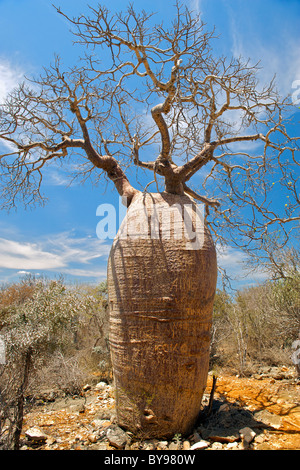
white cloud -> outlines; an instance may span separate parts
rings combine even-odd
[[[253,64],[260,60],[261,62],[261,69],[258,74],[261,82],[261,86],[267,85],[276,74],[275,80],[278,90],[284,97],[292,92],[292,82],[300,77],[300,62],[298,45],[291,43],[288,47],[287,44],[281,46],[279,51],[276,45],[258,43],[254,45],[250,43],[239,34],[238,44],[239,42],[239,51],[234,52],[236,56],[240,51],[242,56],[246,57],[250,54]]]
[[[0,104],[3,104],[8,94],[20,83],[24,80],[24,74],[20,67],[12,65],[7,59],[0,59]],[[10,152],[16,151],[16,147],[12,143],[5,141],[1,141],[1,145],[5,148]]]
[[[196,13],[197,14],[201,16],[202,14],[202,9],[201,0],[190,0],[190,6],[189,4],[190,9]]]
[[[56,186],[69,186],[70,184],[70,177],[65,175],[62,170],[61,172],[55,168],[50,168],[52,169],[48,169],[47,175],[48,179],[48,184],[50,184]]]
[[[231,247],[230,246],[222,247],[218,245],[217,247],[217,251],[218,265],[227,272],[231,275],[237,276],[242,274],[243,269],[242,265],[244,257],[242,252]]]
[[[51,251],[57,253],[64,264],[64,266],[68,266],[71,263],[75,262],[81,264],[88,264],[93,260],[102,257],[106,257],[108,254],[110,249],[110,245],[104,243],[104,241],[97,238],[87,237],[75,237],[68,232],[63,232],[47,240],[45,244]]]
[[[8,93],[12,91],[24,78],[24,73],[19,67],[12,64],[7,60],[0,59],[0,103],[3,102]]]
[[[75,237],[67,231],[50,237],[44,238],[37,243],[18,241],[4,238],[0,238],[0,269],[16,270],[20,274],[25,274],[33,270],[44,271],[53,271],[74,276],[95,277],[100,277],[105,275],[105,270],[99,259],[102,258],[106,261],[110,248],[110,246],[103,241],[96,238],[82,237]],[[97,265],[92,265],[95,260]]]
[[[251,65],[260,62],[261,69],[258,75],[260,80],[261,86],[267,85],[276,74],[276,84],[280,93],[285,96],[292,92],[291,88],[293,81],[300,78],[300,64],[299,47],[298,43],[299,33],[295,36],[296,32],[295,27],[296,22],[291,20],[290,30],[282,23],[281,12],[281,7],[273,10],[268,23],[265,29],[260,26],[255,27],[255,13],[248,4],[245,7],[245,11],[240,8],[234,9],[229,2],[223,2],[227,9],[230,20],[230,28],[232,44],[232,53],[234,57],[238,57],[242,56],[246,59],[251,58]],[[276,33],[270,35],[270,29],[272,26]],[[249,14],[253,16],[253,21],[250,21]],[[284,19],[286,24],[288,16]],[[268,2],[272,7],[272,1]],[[243,10],[244,15],[240,16]]]
[[[251,282],[249,283],[264,281],[267,279],[267,275],[265,271],[258,269],[254,272],[250,272],[247,268],[245,263],[247,258],[245,253],[239,249],[228,246],[222,247],[220,245],[216,245],[217,253],[218,264],[220,268],[222,268],[231,279],[240,281],[245,280]]]
[[[70,275],[75,277],[94,278],[105,279],[107,275],[107,269],[96,268],[94,269],[79,269],[73,268],[75,269],[63,269],[62,274]]]
[[[23,270],[34,269],[51,269],[63,267],[64,265],[62,258],[58,255],[45,251],[42,247],[32,243],[21,243],[16,241],[0,238],[0,267],[3,268]]]

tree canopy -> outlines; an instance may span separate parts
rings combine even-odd
[[[177,194],[188,194],[206,205],[207,221],[218,240],[225,241],[230,237],[239,246],[260,246],[271,231],[281,230],[283,241],[288,238],[289,232],[299,225],[299,140],[293,127],[294,106],[289,98],[281,98],[274,80],[263,87],[258,78],[259,64],[253,65],[250,60],[215,56],[213,46],[217,38],[214,30],[210,31],[199,16],[176,2],[176,16],[171,20],[161,21],[146,11],[137,12],[131,4],[124,12],[110,13],[104,6],[89,7],[88,14],[73,18],[56,9],[70,24],[77,43],[82,49],[78,62],[67,69],[60,57],[38,77],[27,79],[7,97],[0,109],[0,138],[5,150],[0,157],[0,169],[3,203],[6,208],[16,206],[22,201],[25,205],[43,201],[42,182],[45,169],[50,163],[63,164],[70,170],[70,177],[83,181],[92,178],[95,183],[103,184],[104,178],[109,178],[128,205],[138,190],[127,178],[126,169],[132,165],[149,172],[149,184],[153,179],[158,189]],[[274,182],[290,198],[274,205]]]

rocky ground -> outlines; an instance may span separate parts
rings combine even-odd
[[[250,378],[226,375],[218,376],[213,404],[209,416],[207,414],[212,381],[210,374],[203,400],[203,407],[198,424],[190,436],[176,435],[171,441],[159,440],[137,441],[131,434],[124,431],[116,424],[113,388],[102,381],[94,386],[87,384],[78,396],[64,396],[52,390],[43,392],[33,407],[25,416],[22,437],[22,450],[38,449],[43,450],[114,450],[118,449],[129,450],[242,450],[246,449],[261,450],[300,450],[300,382],[291,368],[263,368]]]

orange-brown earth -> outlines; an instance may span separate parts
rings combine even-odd
[[[251,444],[251,448],[255,450],[300,450],[300,383],[295,380],[278,380],[269,377],[257,379],[252,377],[248,378],[226,375],[218,376],[214,398],[214,402],[220,402],[230,407],[241,410],[245,415],[249,412],[260,422],[264,422]],[[25,433],[29,428],[37,427],[50,437],[37,448],[49,450],[88,449],[97,449],[101,450],[114,449],[105,437],[105,429],[112,424],[114,417],[114,406],[113,389],[109,386],[87,388],[80,396],[73,398],[60,398],[50,403],[48,402],[35,407],[25,415],[23,430],[23,450],[35,447],[26,443]],[[242,448],[241,443],[231,444],[227,441],[220,444],[210,444],[209,449],[217,445],[222,449],[237,448]],[[203,401],[207,404],[212,384],[212,376],[209,376],[208,382]],[[139,442],[125,448],[147,449],[145,443]],[[187,449],[193,442],[194,436],[185,438]],[[151,444],[152,448],[158,448],[157,443]],[[183,438],[178,448],[182,448]],[[168,443],[164,443],[164,448],[168,448]]]
[[[228,402],[233,403],[238,403],[252,412],[258,417],[266,411],[270,414],[271,430],[264,430],[268,437],[261,443],[254,443],[254,449],[270,449],[274,450],[283,449],[289,449],[300,450],[300,383],[295,381],[287,381],[277,380],[270,378],[259,380],[252,378],[245,378],[233,376],[224,376],[218,378],[216,388],[216,395],[225,397]],[[211,385],[212,378],[209,376],[208,385]]]

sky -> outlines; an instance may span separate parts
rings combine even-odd
[[[50,277],[63,275],[66,281],[73,283],[97,283],[105,280],[107,260],[112,243],[111,239],[98,239],[97,228],[100,219],[98,207],[106,203],[115,206],[117,216],[122,218],[123,212],[119,213],[119,198],[112,185],[104,183],[102,187],[95,188],[88,184],[81,186],[74,184],[70,186],[64,172],[54,167],[47,175],[44,182],[44,192],[49,200],[44,207],[28,208],[18,207],[18,211],[0,212],[0,284],[17,281],[28,273]],[[255,63],[260,60],[263,68],[260,77],[263,82],[269,81],[276,73],[277,85],[284,95],[294,92],[296,97],[300,99],[300,0],[182,0],[182,2],[199,13],[210,29],[214,26],[221,39],[216,42],[216,52],[229,56],[243,56]],[[76,63],[78,56],[67,21],[53,9],[52,2],[68,14],[76,16],[85,11],[87,5],[96,6],[99,1],[70,0],[0,0],[0,101],[26,76],[36,75],[53,61],[54,54],[58,54],[70,65]],[[219,254],[219,265],[226,269],[233,279],[237,288],[264,280],[266,275],[261,272],[247,276],[243,268],[244,254],[229,246]],[[149,2],[135,0],[134,6],[157,12],[158,21],[169,17],[173,8],[173,0],[153,0]],[[115,11],[126,8],[127,0],[102,0],[102,4]]]

